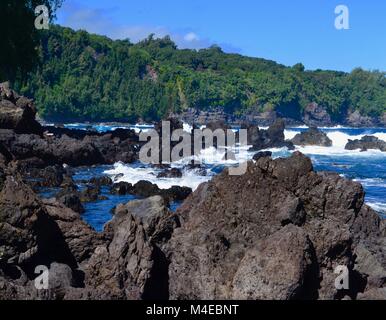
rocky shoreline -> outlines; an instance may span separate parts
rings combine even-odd
[[[181,113],[171,115],[186,123],[200,125],[204,125],[210,122],[216,122],[221,121],[235,125],[239,125],[246,123],[261,126],[270,126],[279,118],[284,119],[288,126],[298,126],[305,125],[311,127],[333,127],[338,125],[352,127],[386,127],[386,113],[379,117],[362,116],[359,111],[352,111],[348,110],[346,116],[339,121],[333,120],[327,111],[324,107],[315,103],[311,103],[301,112],[292,112],[268,111],[264,112],[252,111],[247,111],[240,115],[225,112],[222,108],[213,108],[204,111],[193,109],[188,109]]]
[[[385,299],[386,251],[386,235],[385,222],[370,208],[364,204],[364,193],[360,184],[344,179],[333,173],[317,173],[313,171],[311,161],[300,153],[296,153],[290,158],[273,160],[265,155],[248,164],[248,172],[241,176],[229,176],[226,171],[198,188],[174,214],[168,209],[163,198],[156,196],[119,205],[115,210],[113,218],[105,227],[102,233],[95,232],[82,220],[80,215],[53,199],[42,200],[24,183],[18,174],[3,172],[0,196],[1,219],[0,228],[0,299],[342,299]],[[49,289],[37,290],[34,286],[34,267],[45,264],[49,269]],[[350,276],[350,287],[346,290],[336,290],[334,269],[339,265],[347,266]]]
[[[0,299],[285,299],[386,299],[386,223],[364,201],[363,186],[332,173],[315,172],[310,159],[297,151],[290,158],[272,160],[269,153],[259,153],[248,164],[246,174],[231,177],[226,169],[210,181],[202,184],[193,192],[187,188],[163,190],[145,180],[136,184],[116,183],[109,178],[91,179],[86,190],[78,191],[72,177],[72,167],[99,164],[111,164],[119,161],[130,163],[137,160],[140,143],[135,131],[119,129],[106,133],[41,126],[35,119],[36,111],[32,103],[8,88],[0,87]],[[103,232],[98,233],[81,219],[82,203],[98,197],[101,186],[108,186],[112,193],[138,195],[141,199],[118,205],[114,210],[112,220],[106,224]],[[247,124],[248,136],[256,151],[270,147],[293,146],[292,142],[284,141],[284,120],[277,119],[267,131]],[[345,266],[349,272],[349,289],[338,290],[334,284],[337,276],[334,272],[337,266]],[[38,290],[35,285],[36,266],[47,266],[49,273],[49,288]],[[53,199],[43,199],[35,191],[40,186],[57,186],[61,191]],[[173,199],[185,200],[175,213],[168,206]],[[316,143],[313,135],[300,138],[300,143]],[[179,175],[165,166],[163,176]],[[213,122],[209,127],[222,127],[225,123]],[[325,144],[325,137],[312,131]]]
[[[247,111],[242,114],[237,115],[233,113],[226,112],[221,108],[213,107],[207,110],[199,110],[190,108],[180,113],[171,113],[168,117],[177,119],[182,122],[197,126],[205,125],[209,123],[224,122],[236,126],[240,126],[246,123],[257,126],[267,127],[271,125],[278,119],[283,119],[287,126],[329,127],[344,126],[355,128],[382,128],[386,127],[386,113],[379,117],[362,116],[359,111],[348,111],[345,117],[338,121],[332,119],[325,108],[315,103],[311,103],[302,113],[289,114],[278,111],[268,111],[264,112],[254,111]],[[126,126],[127,122],[111,121],[103,121],[105,125]],[[73,119],[66,121],[77,123],[80,119]],[[138,124],[148,124],[139,118]],[[59,123],[55,121],[56,126],[62,127],[64,123]],[[84,122],[91,125],[92,121],[88,121]]]

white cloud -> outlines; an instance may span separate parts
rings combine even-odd
[[[190,32],[188,33],[184,36],[184,40],[189,41],[187,42],[198,41],[199,39],[199,37],[194,32]]]

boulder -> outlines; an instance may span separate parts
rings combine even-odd
[[[114,131],[101,134],[97,134],[87,135],[83,138],[82,143],[93,146],[98,150],[98,157],[94,159],[94,163],[113,164],[117,162],[131,163],[138,160],[138,154],[140,146],[137,135],[134,130],[124,129],[117,129]]]
[[[131,194],[133,189],[133,188],[132,184],[127,182],[121,181],[122,182],[114,183],[110,191],[113,194],[122,195]]]
[[[107,176],[102,176],[100,177],[94,177],[90,179],[89,184],[94,185],[97,187],[106,186],[111,186],[113,183],[111,178]]]
[[[308,130],[303,132],[299,133],[291,140],[294,145],[307,146],[307,145],[316,146],[321,146],[328,147],[332,146],[332,141],[327,135],[327,134],[319,130],[315,127],[310,127]]]
[[[348,139],[348,142],[345,147],[346,150],[354,150],[359,149],[362,151],[366,151],[369,149],[376,149],[381,151],[386,152],[386,142],[374,136],[371,136],[367,135],[358,140],[359,139],[353,140]]]
[[[23,176],[27,178],[28,180],[32,180],[36,182],[35,186],[42,187],[54,187],[52,188],[63,187],[74,190],[77,188],[72,178],[72,174],[71,170],[60,165],[44,166],[39,161],[33,162],[36,158],[32,158],[19,162],[19,169]],[[20,165],[21,164],[24,166],[20,167]],[[43,168],[40,167],[43,166]]]
[[[49,270],[49,275],[48,282],[49,286],[48,289],[54,293],[56,299],[63,299],[64,296],[67,289],[77,285],[77,282],[71,269],[68,265],[54,262],[55,263],[51,263]]]
[[[112,193],[122,195],[128,194],[132,194],[141,198],[144,198],[158,195],[162,197],[167,203],[174,201],[181,201],[188,197],[192,190],[191,188],[187,187],[173,186],[167,189],[160,189],[157,185],[147,181],[142,180],[133,185],[129,183],[125,182],[121,182],[114,184],[111,190]]]
[[[0,165],[4,166],[9,163],[9,162],[13,160],[13,156],[6,146],[2,143],[0,141]]]
[[[60,192],[60,194],[56,196],[57,201],[63,204],[67,207],[71,209],[75,212],[80,213],[80,214],[85,212],[85,210],[78,194],[72,190],[67,191],[69,192]]]
[[[64,205],[52,199],[44,199],[43,203],[48,214],[55,222],[59,229],[59,233],[78,264],[80,264],[88,259],[98,246],[103,243],[101,235],[97,233],[85,222],[81,219],[80,215]]]
[[[278,117],[278,113],[274,110],[269,110],[261,112],[255,110],[251,110],[253,111],[246,112],[242,115],[240,120],[244,120],[245,121],[263,126],[267,126],[271,125],[276,121]],[[291,119],[286,119],[287,122]]]
[[[37,266],[55,267],[59,264],[66,267],[66,274],[76,274],[78,267],[76,252],[71,245],[77,239],[73,233],[66,235],[61,227],[57,216],[53,216],[50,211],[28,186],[24,184],[18,175],[8,175],[5,180],[0,193],[0,283],[0,299],[55,299],[60,297],[48,290],[37,290],[34,285],[34,280],[37,275],[35,271]],[[80,218],[73,217],[72,222],[77,221],[73,226],[79,229]],[[60,209],[60,216],[63,216],[65,206]],[[78,280],[77,285],[82,286],[82,281]],[[82,252],[86,243],[82,241]],[[68,209],[71,215],[76,214]],[[52,273],[54,278],[57,271]],[[80,233],[85,236],[84,230]],[[61,278],[62,283],[65,278]]]
[[[47,261],[52,261],[65,262],[70,265],[74,265],[75,261],[65,242],[64,242],[59,228],[55,221],[50,217],[45,207],[31,189],[23,183],[19,176],[6,176],[0,195],[0,229],[2,260],[9,264],[16,264],[22,266],[26,273],[29,274],[34,266],[40,264],[46,264]]]
[[[269,157],[258,156],[256,161],[248,163],[247,173],[240,176],[229,176],[226,170],[207,183],[201,184],[176,211],[182,226],[175,229],[165,248],[167,255],[170,259],[169,272],[169,294],[172,299],[328,299],[357,298],[360,293],[365,293],[380,287],[382,282],[382,274],[386,274],[386,266],[383,225],[378,215],[364,203],[364,191],[360,184],[345,179],[334,173],[314,172],[309,158],[296,151],[290,158],[280,158],[273,160]],[[350,286],[348,290],[338,290],[334,284],[337,276],[334,272],[338,265],[346,266],[349,270]]]
[[[101,150],[96,147],[92,142],[89,142],[85,139],[81,141],[74,139],[64,135],[59,139],[55,139],[51,141],[50,146],[52,151],[52,155],[56,162],[73,166],[77,166],[99,164],[105,163],[104,159],[102,155]]]
[[[69,129],[64,129],[62,133],[58,128],[50,127],[43,135],[31,133],[23,133],[15,129],[4,129],[0,128],[0,151],[3,154],[6,161],[15,160],[38,159],[43,162],[43,166],[67,164],[73,166],[91,165],[100,164],[112,164],[119,161],[129,163],[138,159],[138,153],[140,146],[138,142],[138,137],[134,131],[130,130],[101,134],[97,133],[93,133],[81,130],[74,130],[75,134]]]
[[[284,134],[285,124],[283,119],[278,119],[266,130],[260,130],[257,126],[249,125],[242,125],[242,127],[247,129],[248,145],[252,145],[252,150],[258,150],[270,148],[277,148],[286,147],[291,150],[294,149],[292,142],[286,141]]]
[[[43,137],[33,134],[17,134],[15,131],[2,129],[0,132],[0,141],[9,151],[16,160],[23,160],[33,158],[37,158],[42,160],[46,166],[50,165],[61,164],[59,165],[67,164],[73,166],[100,164],[105,163],[103,157],[98,149],[94,145],[83,140],[79,140],[71,138],[65,135],[60,138],[50,137]]]
[[[79,197],[82,202],[94,202],[101,199],[100,193],[101,193],[100,187],[90,186],[86,186],[86,188],[79,193]]]
[[[182,176],[182,171],[180,169],[176,168],[172,168],[170,169],[166,169],[158,174],[157,173],[157,178],[181,178]]]
[[[254,248],[249,249],[245,254],[238,267],[232,282],[231,295],[231,299],[242,300],[283,300],[309,298],[315,297],[316,291],[310,293],[308,288],[314,284],[306,282],[313,276],[317,276],[315,267],[317,263],[312,245],[305,232],[302,228],[289,224],[264,240],[259,241]]]
[[[261,151],[263,152],[258,152],[255,154],[254,154],[252,159],[256,161],[261,158],[267,157],[271,157],[272,156],[272,152],[270,151]]]
[[[141,180],[134,184],[131,193],[140,197],[144,197],[144,198],[152,196],[157,195],[161,192],[159,188],[156,184],[152,184],[151,182],[143,180]]]
[[[142,298],[151,299],[163,299],[168,298],[167,265],[166,259],[161,249],[164,242],[169,239],[173,230],[179,223],[175,216],[165,207],[162,197],[156,196],[148,199],[132,201],[124,205],[120,205],[116,208],[113,220],[106,225],[104,233],[108,241],[104,246],[99,246],[87,264],[86,281],[89,286],[97,287],[108,293],[110,297],[119,298],[138,299]]]
[[[19,133],[35,133],[42,134],[41,125],[35,120],[36,110],[32,100],[24,97],[21,97],[12,90],[9,87],[8,83],[0,83],[0,129],[12,129]]]
[[[187,164],[183,166],[183,170],[195,171],[194,172],[195,174],[201,176],[205,176],[207,175],[207,171],[204,165],[200,164],[196,164],[192,162],[192,163]]]
[[[186,199],[192,192],[192,189],[189,187],[173,186],[167,189],[161,189],[160,195],[169,203],[175,201],[182,201]]]

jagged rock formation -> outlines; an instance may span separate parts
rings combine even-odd
[[[298,145],[303,146],[312,145],[329,147],[332,146],[332,141],[328,138],[327,134],[319,130],[315,127],[310,127],[309,130],[297,134],[291,141],[294,145]]]
[[[322,106],[316,103],[309,103],[311,104],[307,105],[304,111],[303,120],[306,125],[311,126],[324,126],[322,125],[328,126],[333,124],[330,116],[326,109]]]
[[[11,129],[18,133],[23,133],[27,132],[32,133],[41,133],[41,127],[39,123],[35,120],[36,110],[32,100],[25,97],[19,95],[14,91],[9,88],[9,83],[0,83],[0,128]]]
[[[255,163],[249,163],[247,174],[240,176],[229,176],[225,171],[208,183],[201,185],[183,204],[177,211],[182,227],[176,230],[168,244],[170,253],[169,284],[171,298],[210,299],[313,299],[333,299],[347,296],[355,298],[359,292],[380,289],[383,285],[386,274],[384,223],[373,210],[364,204],[364,192],[359,184],[344,179],[333,173],[317,173],[313,171],[311,161],[300,153],[295,153],[291,158],[273,160],[268,157],[258,157]],[[334,284],[335,277],[334,270],[339,265],[346,265],[350,271],[350,290],[336,290]],[[363,260],[371,258],[373,262],[371,267]]]
[[[285,140],[284,131],[285,127],[285,123],[283,119],[278,119],[266,130],[259,129],[257,126],[251,125],[243,125],[242,128],[247,128],[248,145],[252,145],[251,149],[255,150],[259,150],[269,148],[276,148],[287,147],[290,149],[294,149],[292,142]]]
[[[66,164],[74,166],[100,164],[111,164],[119,161],[132,162],[137,159],[138,138],[133,131],[129,138],[116,136],[114,133],[102,134],[90,134],[81,139],[75,137],[71,137],[65,134],[57,136],[51,136],[52,133],[48,132],[44,135],[28,134],[17,134],[14,130],[4,129],[0,129],[0,142],[9,152],[14,159],[26,161],[32,159],[39,159],[44,166],[59,164]]]
[[[359,139],[353,140],[349,139],[347,145],[346,143],[345,149],[350,150],[354,150],[359,149],[362,151],[366,151],[369,149],[377,149],[381,151],[386,152],[386,142],[377,138],[377,137],[373,136],[369,136],[367,135],[358,140]]]
[[[167,261],[162,250],[164,243],[168,241],[173,231],[179,224],[177,217],[166,208],[162,198],[158,195],[144,200],[137,200],[117,207],[113,219],[105,228],[105,236],[108,242],[103,246],[98,247],[88,264],[86,281],[89,285],[104,289],[105,293],[113,293],[113,296],[133,299],[148,298],[146,299],[168,298],[168,288]]]
[[[127,182],[120,182],[116,183],[112,186],[111,193],[116,194],[122,195],[129,194],[135,195],[143,198],[158,195],[162,197],[168,203],[172,201],[181,201],[187,198],[192,191],[192,189],[188,187],[173,186],[167,189],[160,189],[157,185],[145,180],[141,180],[133,185]]]
[[[358,109],[354,111],[349,111],[347,114],[345,121],[347,125],[357,127],[367,127],[378,126],[381,119],[382,118],[374,118],[367,116],[362,116]]]
[[[261,154],[249,163],[246,174],[239,176],[229,176],[226,171],[200,186],[175,213],[170,212],[160,196],[134,201],[117,207],[112,221],[107,224],[102,234],[97,234],[81,221],[79,215],[54,200],[39,200],[22,181],[6,172],[2,174],[0,197],[0,230],[0,298],[25,299],[165,299],[169,298],[190,299],[291,299],[385,298],[384,286],[386,275],[386,233],[385,224],[374,211],[364,204],[364,193],[360,184],[344,179],[333,173],[314,173],[310,159],[297,152],[290,158],[272,160],[268,154]],[[47,265],[52,273],[52,281],[48,290],[33,290],[34,268],[38,264]],[[338,265],[346,265],[350,272],[349,290],[337,290],[333,284],[337,275],[333,272]]]
[[[90,254],[99,240],[99,235],[81,220],[80,216],[65,207],[58,204],[44,204],[29,187],[25,185],[17,174],[6,174],[0,193],[0,299],[48,299],[64,298],[61,287],[59,291],[51,286],[49,290],[38,291],[34,285],[34,280],[37,275],[34,270],[38,266],[45,266],[51,269],[53,279],[56,271],[66,269],[66,273],[71,275],[71,284],[74,288],[83,286],[82,273],[78,264]],[[64,266],[57,269],[58,264]]]
[[[38,164],[40,168],[57,164],[66,164],[74,166],[100,164],[111,164],[118,161],[131,162],[136,160],[139,147],[138,137],[133,130],[118,129],[109,133],[101,133],[50,127],[43,127],[35,120],[36,110],[32,100],[19,95],[9,88],[4,82],[0,87],[0,150],[4,161],[16,160],[27,161],[31,164]]]

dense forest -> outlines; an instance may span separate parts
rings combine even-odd
[[[305,106],[311,102],[315,102],[326,107],[332,118],[338,121],[350,110],[358,109],[362,115],[378,116],[386,112],[386,73],[378,71],[365,71],[359,68],[349,73],[322,70],[306,71],[301,63],[287,67],[265,59],[247,57],[236,54],[226,54],[217,46],[199,50],[178,49],[169,37],[158,39],[151,35],[147,39],[135,44],[127,40],[112,40],[106,37],[73,30],[59,26],[51,26],[49,30],[41,31],[41,37],[38,51],[39,63],[26,79],[15,83],[17,88],[21,93],[34,97],[41,116],[48,120],[65,121],[84,120],[99,121],[118,120],[133,121],[138,119],[153,120],[160,118],[169,112],[181,111],[190,107],[205,109],[213,107],[223,107],[226,111],[238,114],[251,110],[266,111],[275,109],[284,112],[300,113]]]
[[[35,18],[36,20],[35,8],[39,6],[45,6],[51,14],[46,18],[52,22],[55,18],[55,12],[62,4],[62,0],[0,0],[0,12],[1,16],[0,21],[1,39],[0,62],[0,82],[7,81],[13,82],[16,79],[24,78],[25,74],[34,67],[37,59],[37,52],[36,48],[39,44],[39,40],[41,34],[35,26]]]

